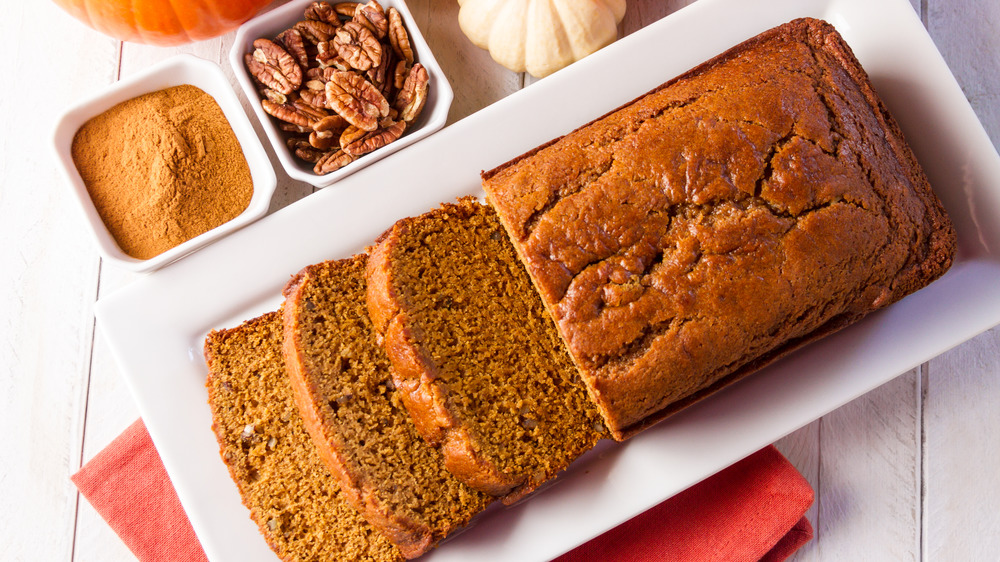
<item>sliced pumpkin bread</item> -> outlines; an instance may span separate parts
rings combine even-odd
[[[285,561],[348,560],[380,562],[401,561],[403,557],[390,541],[370,525],[345,499],[345,495],[320,458],[307,433],[291,396],[282,353],[282,322],[280,312],[271,312],[246,322],[236,328],[212,331],[205,340],[205,354],[209,368],[207,387],[213,419],[213,429],[219,442],[221,455],[239,489],[243,501],[271,548]]]
[[[380,334],[393,367],[395,385],[417,428],[427,440],[440,446],[449,470],[471,487],[500,497],[509,504],[556,475],[599,440],[604,432],[600,415],[590,400],[576,369],[493,210],[468,197],[419,216],[399,221],[374,244],[368,264],[367,304],[370,316]]]
[[[284,351],[293,394],[311,437],[327,466],[339,480],[344,497],[409,558],[423,554],[486,507],[494,499],[461,483],[446,469],[441,452],[423,440],[412,423],[394,387],[389,360],[376,339],[365,305],[367,255],[361,255],[348,259],[324,262],[306,267],[291,280],[284,290]]]

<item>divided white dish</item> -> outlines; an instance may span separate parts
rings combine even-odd
[[[276,560],[250,519],[219,456],[204,387],[203,337],[212,328],[231,326],[279,306],[282,285],[304,265],[359,252],[396,219],[420,213],[464,194],[480,195],[479,174],[628,101],[697,64],[766,29],[804,15],[833,22],[854,49],[892,113],[896,117],[958,228],[960,249],[953,270],[931,286],[841,332],[809,346],[697,404],[624,444],[605,443],[576,463],[556,484],[516,507],[491,509],[472,527],[424,558],[435,562],[475,560],[514,561],[549,560],[923,362],[1000,323],[1000,171],[1000,158],[917,16],[906,0],[702,0],[499,102],[411,147],[340,181],[337,190],[323,190],[162,271],[100,300],[97,317],[173,482],[211,561]]]

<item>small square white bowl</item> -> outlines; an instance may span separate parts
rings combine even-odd
[[[228,79],[217,64],[189,55],[178,55],[122,80],[67,110],[56,125],[54,139],[56,155],[61,164],[72,194],[78,202],[101,255],[106,260],[124,269],[136,272],[150,272],[166,265],[258,219],[267,213],[276,185],[276,176],[264,148]],[[137,259],[123,252],[100,217],[72,158],[71,149],[74,136],[80,127],[92,118],[120,103],[150,92],[185,84],[200,88],[214,99],[222,110],[238,140],[250,170],[253,186],[253,193],[249,205],[241,214],[229,221],[151,258]]]
[[[244,55],[253,52],[252,43],[259,38],[273,39],[278,34],[304,19],[304,11],[314,0],[296,0],[251,20],[239,28],[230,55],[230,63],[238,81],[242,87],[266,133],[276,154],[284,169],[291,178],[308,183],[316,187],[325,187],[441,129],[446,123],[454,94],[450,85],[405,4],[402,0],[381,0],[380,4],[386,9],[394,6],[402,17],[418,62],[426,68],[429,78],[427,101],[420,116],[401,138],[359,158],[345,167],[325,175],[313,173],[313,165],[295,157],[286,144],[286,134],[278,128],[277,121],[263,110],[254,80],[244,64]]]

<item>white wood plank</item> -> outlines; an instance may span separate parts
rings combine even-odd
[[[694,2],[694,0],[664,0],[662,1],[628,1],[624,18],[620,26],[621,36],[625,36],[682,8]]]
[[[926,497],[925,548],[927,560],[996,560],[1000,547],[1000,512],[996,507],[1000,500],[1000,480],[997,476],[1000,463],[1000,409],[996,408],[1000,400],[1000,328],[995,328],[931,361],[928,368],[925,409],[926,443]]]
[[[814,528],[814,539],[792,557],[794,562],[814,562],[820,560],[818,547],[820,531],[818,527],[822,492],[820,474],[821,426],[825,420],[821,418],[777,441],[775,446],[803,476],[810,484],[814,491],[814,501],[805,514]]]
[[[83,441],[83,459],[86,463],[95,456],[126,428],[139,417],[135,404],[98,328],[95,335],[90,366],[91,370],[85,431]],[[85,501],[81,501],[75,533],[74,561],[126,562],[135,560],[131,552],[97,512]],[[100,294],[105,294],[128,283],[140,275],[115,269],[110,264],[104,264],[100,276]]]
[[[1000,2],[975,0],[924,0],[927,4],[927,26],[931,35],[991,138],[995,147],[1000,145]]]
[[[69,476],[79,465],[91,341],[93,336],[92,305],[96,289],[98,259],[54,161],[51,136],[59,108],[68,107],[82,95],[94,91],[113,80],[117,63],[117,44],[91,32],[47,1],[6,4],[0,30],[11,50],[0,61],[0,72],[15,84],[0,100],[0,235],[0,289],[0,427],[4,428],[5,445],[0,451],[0,558],[7,560],[70,560],[78,496]],[[65,60],[64,45],[73,45],[72,57],[80,63],[59,65],[52,61]]]
[[[1000,482],[996,477],[1000,459],[1000,439],[995,430],[1000,424],[1000,411],[995,407],[1000,395],[1000,329],[994,329],[933,360],[928,364],[925,405],[925,455],[924,550],[926,560],[994,560],[1000,550],[1000,518],[996,509],[1000,496]],[[928,30],[995,145],[1000,147],[1000,35],[1000,3],[971,0],[925,0]]]
[[[920,560],[920,537],[921,457],[920,378],[917,371],[912,371],[859,398],[778,442],[778,447],[800,470],[814,488],[817,497],[809,515],[816,537],[792,558],[797,562],[820,560]]]

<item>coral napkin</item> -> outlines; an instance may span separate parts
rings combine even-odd
[[[686,561],[695,562],[782,561],[812,537],[812,528],[803,515],[814,499],[812,489],[798,471],[771,445],[612,530],[558,558],[556,562],[592,562],[597,560],[621,562]],[[81,492],[141,562],[198,562],[206,559],[142,421],[138,420],[71,478]]]

